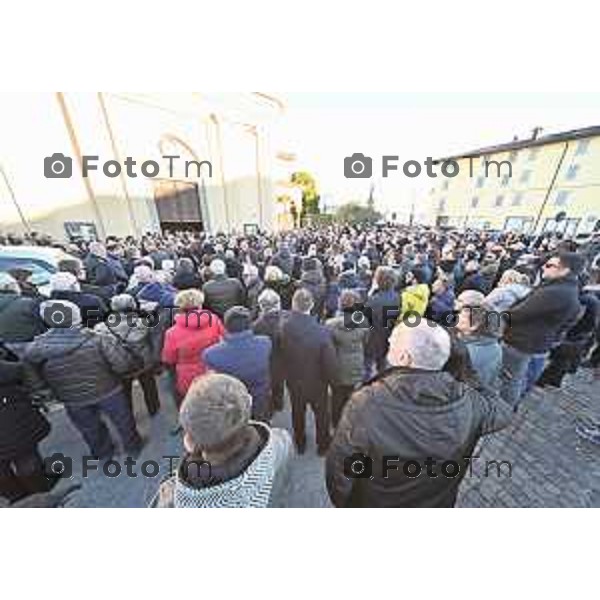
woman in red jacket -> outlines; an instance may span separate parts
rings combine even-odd
[[[175,323],[166,333],[161,358],[163,363],[167,366],[170,377],[174,398],[178,407],[194,379],[208,371],[201,358],[202,352],[207,348],[221,341],[224,333],[224,329],[221,321],[217,315],[203,308],[204,296],[202,292],[196,289],[188,289],[176,295],[175,304],[179,310],[174,319]]]

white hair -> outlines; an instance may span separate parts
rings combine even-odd
[[[81,325],[82,319],[80,308],[75,304],[69,301],[63,300],[49,300],[41,303],[39,309],[41,318],[48,327],[55,328],[67,328]]]
[[[144,284],[153,282],[155,278],[155,274],[152,268],[145,264],[143,264],[135,267],[133,274],[136,280],[140,283]]]
[[[403,323],[397,326],[393,331],[390,337],[390,349],[388,355],[388,361],[393,366],[406,366],[404,360],[405,355],[409,355],[412,360],[412,368],[421,369],[429,371],[440,371],[449,360],[451,349],[451,340],[447,331],[442,327],[432,322],[421,320],[415,327]]]
[[[264,312],[275,311],[279,311],[281,308],[281,300],[279,294],[273,290],[267,287],[258,297],[258,303],[260,310]]]
[[[266,266],[264,278],[266,282],[277,281],[281,281],[283,278],[283,271],[278,267],[274,265]]]
[[[210,271],[215,275],[224,275],[226,272],[226,267],[225,262],[219,259],[214,259],[210,264]]]
[[[111,301],[111,309],[116,312],[135,311],[137,307],[135,299],[129,294],[120,294],[113,297]]]
[[[72,273],[66,272],[58,272],[50,276],[50,280],[49,282],[51,291],[61,292],[68,291],[80,291],[80,285],[78,279]]]

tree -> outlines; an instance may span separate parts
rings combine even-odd
[[[316,182],[313,176],[309,173],[305,171],[299,171],[292,174],[291,178],[291,182],[299,187],[302,191],[302,208],[301,217],[308,215],[320,214],[320,209],[319,205],[320,201],[320,196],[318,192]]]
[[[381,220],[383,216],[371,206],[364,206],[363,204],[354,201],[339,206],[336,212],[336,220],[339,222],[352,224],[365,223],[372,223]]]

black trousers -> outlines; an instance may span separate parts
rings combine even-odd
[[[355,386],[349,385],[337,385],[332,387],[332,404],[331,408],[332,416],[332,424],[335,429],[338,424],[346,404],[353,392]]]
[[[284,379],[276,379],[272,377],[271,394],[271,413],[279,412],[283,410],[284,386]]]
[[[580,343],[564,343],[551,352],[549,362],[537,384],[541,386],[547,385],[560,388],[566,374],[571,373],[575,373],[581,363],[587,348],[589,348],[589,342],[583,341]]]
[[[160,403],[154,371],[147,371],[140,374],[137,378],[142,388],[144,400],[150,415],[156,414],[160,409]],[[134,379],[128,378],[123,381],[123,388],[129,404],[133,412],[132,396],[133,384]]]
[[[292,422],[294,433],[294,437],[296,445],[299,450],[304,450],[306,443],[306,410],[308,405],[312,410],[315,418],[316,432],[316,441],[319,452],[323,452],[327,450],[331,439],[330,430],[330,425],[327,389],[321,391],[308,397],[305,391],[298,386],[288,384],[288,388],[290,392],[290,396],[292,412]]]
[[[32,448],[31,451],[22,453],[14,457],[0,459],[0,495],[8,499],[12,503],[32,494],[50,491],[54,483],[45,476],[42,459],[37,448]]]

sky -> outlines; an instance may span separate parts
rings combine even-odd
[[[438,158],[487,146],[530,137],[534,127],[543,127],[543,135],[587,126],[600,125],[600,94],[466,94],[332,93],[301,93],[279,92],[287,106],[278,140],[280,147],[297,154],[297,168],[309,170],[317,178],[322,198],[328,207],[351,200],[366,200],[372,183],[375,187],[375,200],[379,209],[409,215],[413,201],[419,210],[420,199],[432,185],[432,180],[423,175],[416,179],[407,179],[401,172],[392,173],[385,181],[381,176],[381,155],[399,155],[399,164],[409,160],[424,161],[427,157]],[[346,179],[343,174],[344,158],[358,152],[373,157],[374,175],[372,180]]]

